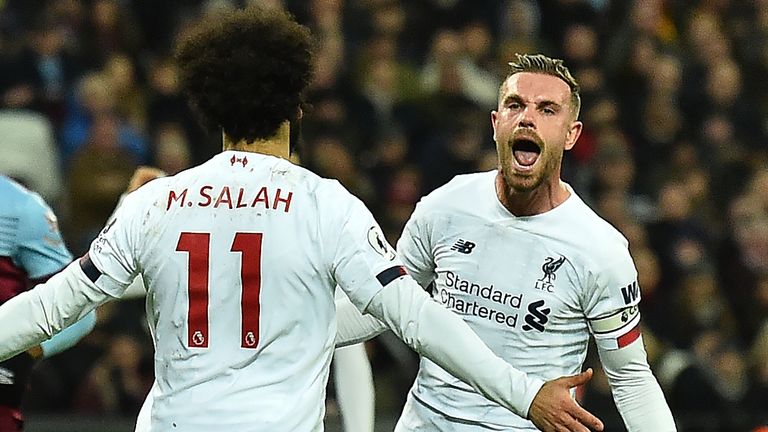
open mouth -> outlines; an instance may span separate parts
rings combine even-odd
[[[512,147],[513,154],[516,161],[521,167],[530,167],[534,165],[538,159],[541,153],[541,148],[535,141],[529,138],[518,138],[514,140]]]

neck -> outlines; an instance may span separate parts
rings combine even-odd
[[[571,194],[565,184],[559,179],[559,175],[554,177],[550,180],[544,182],[531,191],[526,191],[522,192],[513,190],[507,186],[502,173],[500,169],[496,177],[495,186],[497,196],[502,205],[511,213],[516,216],[531,216],[541,214],[551,210],[563,203]]]
[[[279,128],[274,135],[266,139],[257,139],[250,143],[244,140],[234,141],[225,133],[223,133],[223,151],[232,150],[256,153],[274,156],[289,160],[290,158],[290,123],[286,120]]]

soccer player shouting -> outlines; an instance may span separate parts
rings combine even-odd
[[[519,55],[500,89],[498,108],[490,114],[499,161],[498,170],[455,177],[452,181],[425,197],[418,205],[397,245],[408,273],[432,294],[433,298],[462,317],[492,350],[524,373],[548,381],[530,402],[528,418],[513,414],[479,394],[424,357],[396,431],[475,431],[480,429],[498,431],[549,430],[568,413],[551,409],[552,387],[563,385],[556,377],[578,373],[584,363],[590,333],[594,338],[617,405],[629,431],[675,431],[674,422],[661,390],[648,365],[640,333],[638,305],[640,297],[636,271],[625,238],[586,205],[560,175],[563,152],[575,146],[583,125],[578,119],[580,100],[578,84],[561,61],[540,55]]]

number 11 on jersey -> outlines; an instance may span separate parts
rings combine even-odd
[[[181,232],[177,246],[175,251],[188,253],[188,290],[189,306],[187,315],[188,327],[188,346],[192,348],[207,348],[209,343],[209,275],[210,233]],[[259,332],[261,272],[262,233],[245,233],[237,232],[234,237],[230,252],[240,252],[241,264],[240,278],[242,287],[241,298],[241,348],[256,349],[259,339]]]

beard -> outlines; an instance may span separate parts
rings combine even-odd
[[[501,166],[502,174],[504,180],[506,192],[508,194],[528,193],[534,191],[538,188],[546,181],[556,174],[561,163],[562,159],[562,154],[548,154],[543,150],[539,157],[540,159],[537,163],[542,164],[530,173],[522,174],[517,173],[510,169],[505,169],[505,165],[510,166],[509,162]],[[510,151],[509,158],[513,160],[514,156]]]

